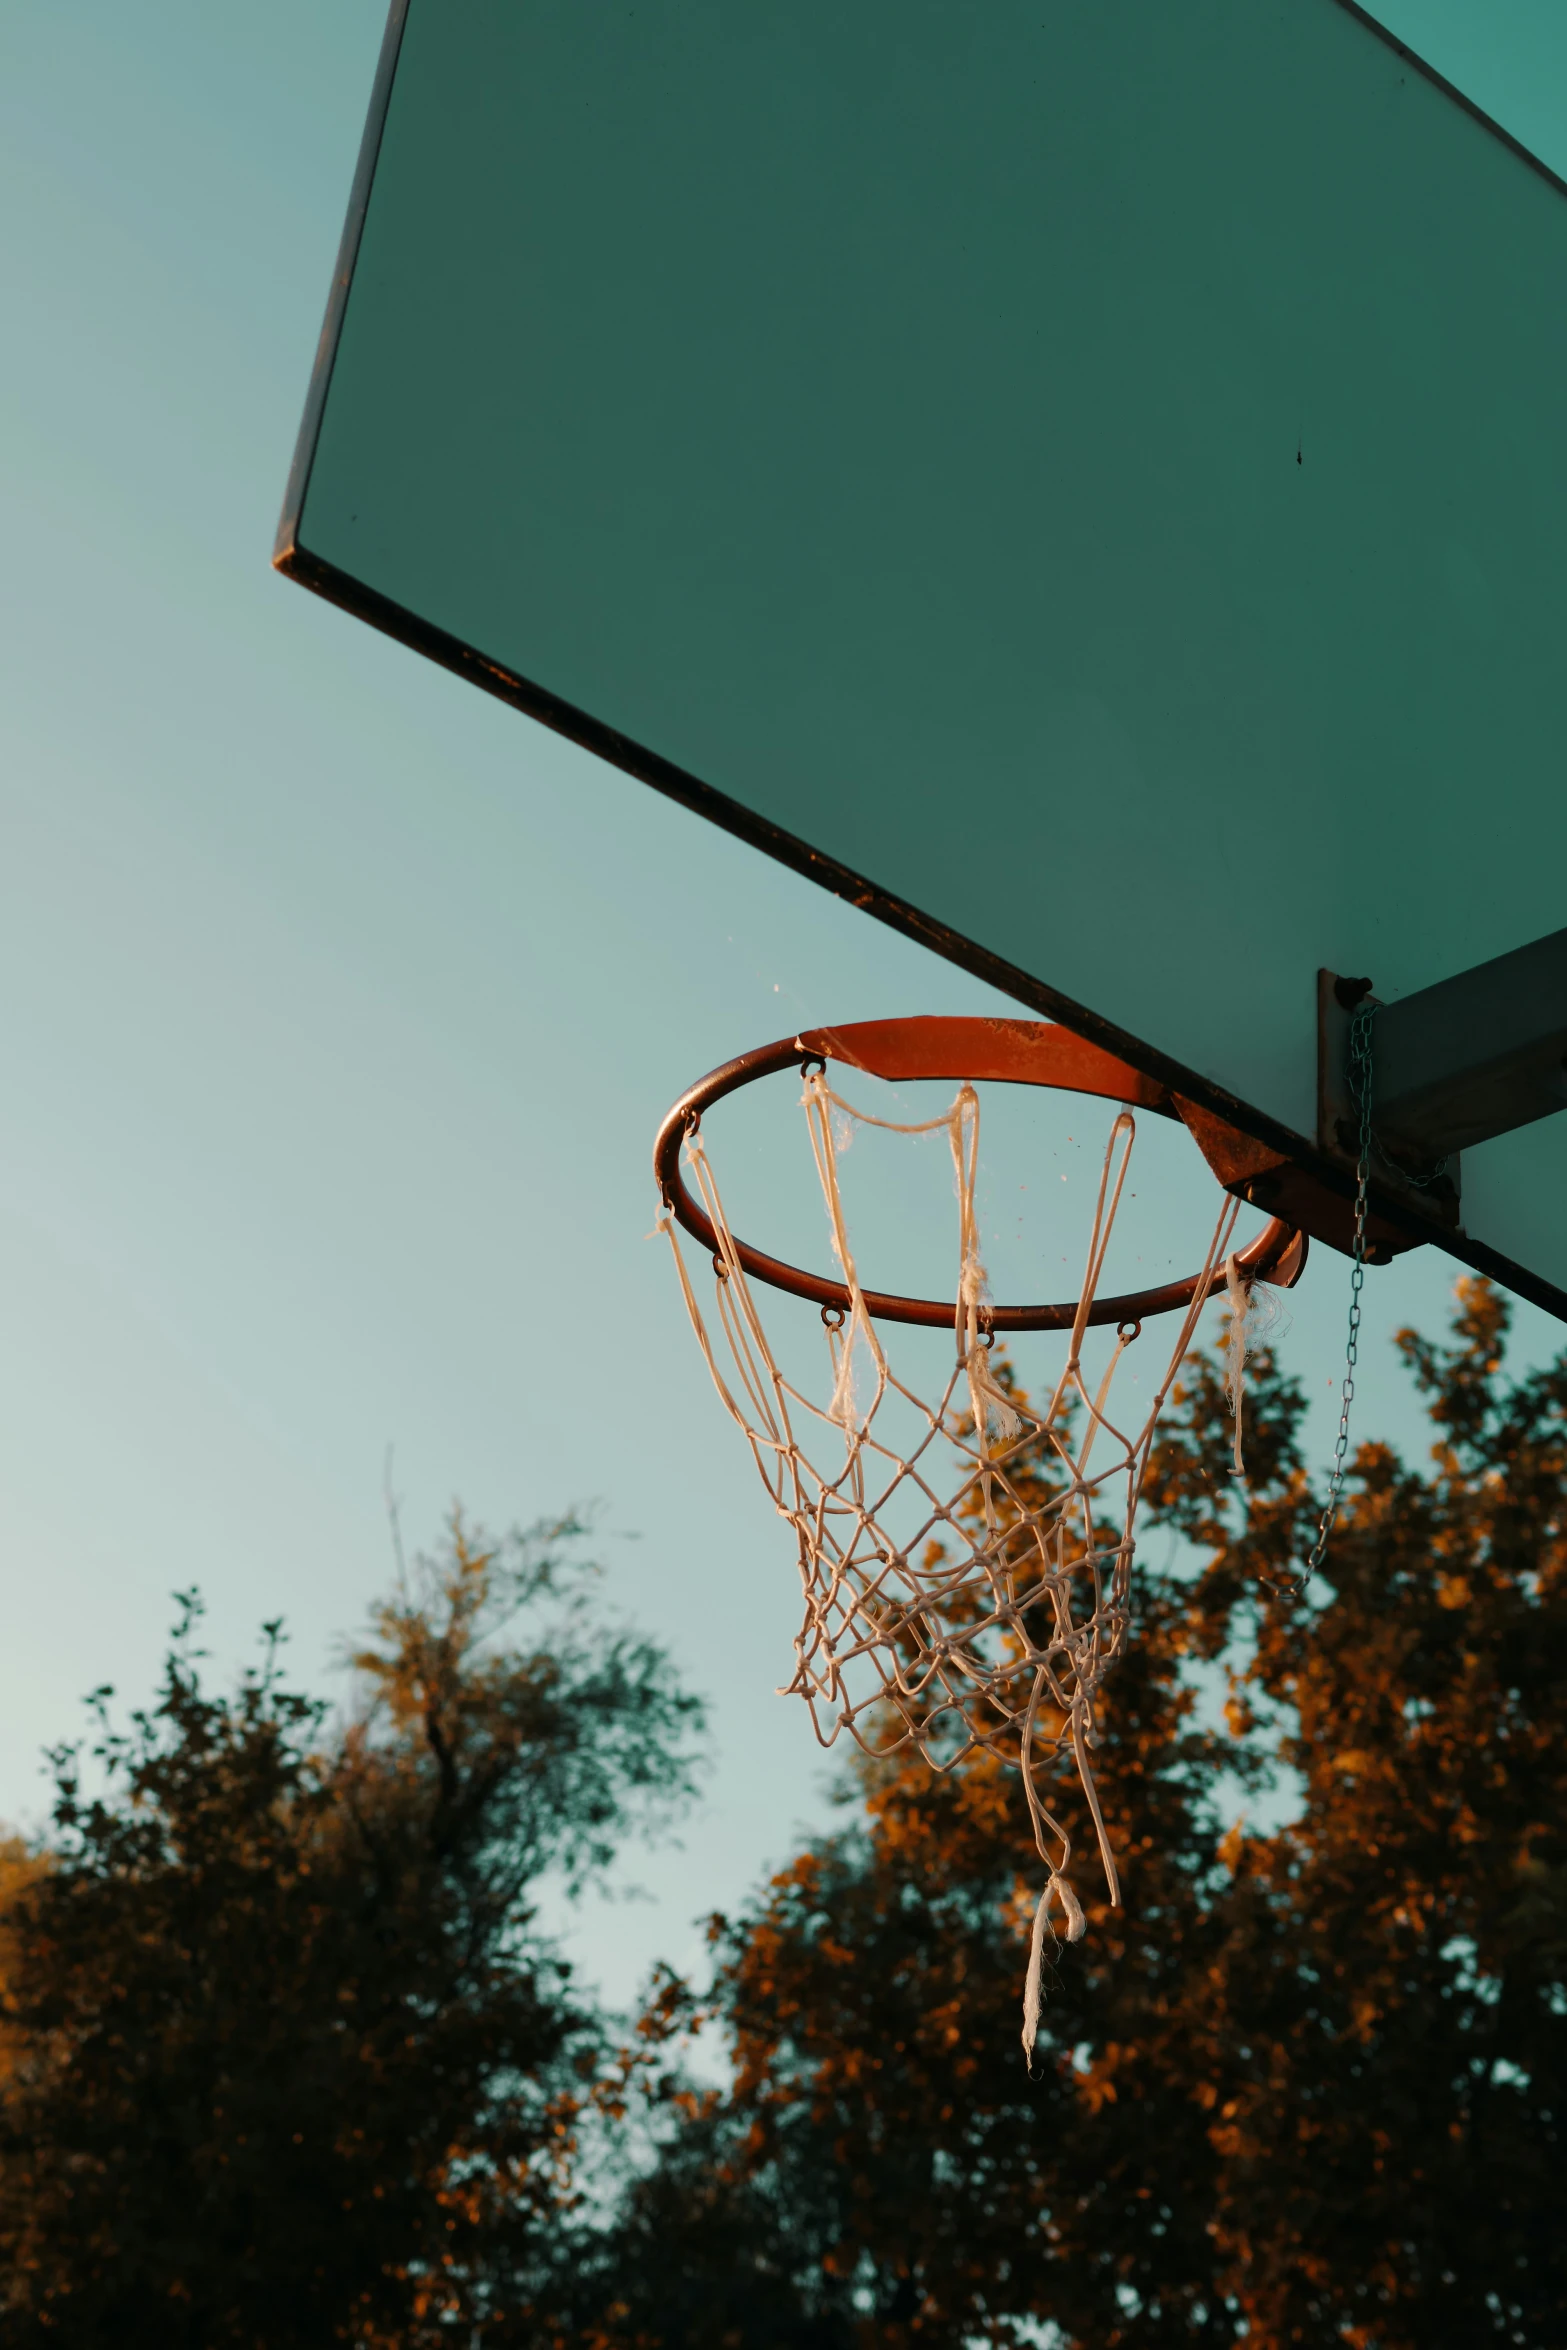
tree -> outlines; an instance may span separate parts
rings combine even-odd
[[[1183,1535],[1198,1563],[1138,1564],[1137,1635],[1109,1686],[1100,1782],[1122,1860],[1127,1909],[1091,1902],[1088,1940],[1060,1954],[1031,2084],[1015,2038],[1022,1953],[1039,1871],[1013,1787],[983,1761],[945,1779],[905,1761],[862,1769],[855,1824],[794,1860],[744,1915],[714,1924],[716,1971],[706,2010],[727,2029],[736,2064],[732,2089],[701,2095],[658,2057],[659,2041],[703,2006],[666,1988],[643,2033],[663,2149],[601,2253],[589,2339],[702,2350],[1039,2342],[1085,2346],[1356,2344],[1365,2350],[1567,2340],[1567,2248],[1560,2222],[1567,2012],[1567,1359],[1516,1383],[1504,1375],[1505,1305],[1482,1281],[1462,1283],[1450,1346],[1400,1338],[1438,1437],[1428,1472],[1363,1444],[1323,1577],[1305,1599],[1277,1590],[1308,1550],[1321,1504],[1300,1459],[1301,1394],[1269,1361],[1253,1366],[1246,1493],[1230,1480],[1218,1365],[1194,1357],[1147,1485],[1145,1520]],[[1276,1766],[1295,1777],[1298,1815],[1269,1830],[1224,1821],[1225,1788],[1260,1789]],[[1228,1671],[1227,1727],[1208,1726],[1203,1690]]]
[[[345,1726],[282,1681],[275,1624],[261,1663],[230,1696],[202,1686],[196,1598],[186,1597],[157,1703],[118,1730],[99,1691],[92,1747],[56,1751],[53,1837],[31,1864],[13,1853],[2,1957],[9,2070],[0,2107],[0,2237],[6,2345],[152,2343],[201,2350],[345,2341],[366,2346],[537,2339],[546,2321],[529,2314],[578,2199],[573,2156],[602,2036],[535,1924],[533,1892],[548,1869],[577,1880],[687,1789],[696,1711],[651,1645],[598,1628],[584,1609],[570,1522],[492,1543],[454,1519],[446,1549],[379,1611],[356,1664],[362,1703]]]

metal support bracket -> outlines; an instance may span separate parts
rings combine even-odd
[[[1177,1109],[1221,1185],[1236,1196],[1346,1255],[1353,1253],[1355,1224],[1353,1184],[1338,1190],[1282,1152],[1244,1133],[1199,1105],[1176,1096]],[[1396,1255],[1420,1244],[1420,1237],[1372,1210],[1365,1229],[1365,1260],[1374,1265],[1388,1264]]]
[[[1393,1151],[1381,1127],[1381,1110],[1385,1097],[1382,1079],[1383,1023],[1389,1008],[1372,994],[1370,981],[1321,970],[1318,975],[1318,1142],[1347,1169],[1357,1162],[1360,1118],[1349,1075],[1349,1039],[1355,1011],[1366,1002],[1377,1008],[1373,1039],[1373,1142],[1371,1178],[1374,1189],[1446,1230],[1461,1230],[1461,1169],[1457,1154]]]
[[[1374,1110],[1378,1134],[1401,1159],[1431,1163],[1567,1108],[1567,934],[1567,928],[1383,1007],[1376,1016]]]
[[[1567,1107],[1567,929],[1396,1001],[1378,1004],[1373,1039],[1373,1121],[1376,1183],[1428,1217],[1460,1230],[1459,1153]],[[1370,997],[1370,981],[1319,973],[1319,1144],[1341,1160],[1352,1157],[1357,1120],[1347,1078],[1348,1033],[1355,1006]]]

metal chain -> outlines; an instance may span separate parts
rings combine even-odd
[[[1302,1592],[1323,1562],[1339,1510],[1346,1467],[1362,1314],[1361,1296],[1364,1283],[1369,1167],[1372,1149],[1372,1029],[1376,1007],[1373,1002],[1361,1002],[1352,1015],[1348,1043],[1348,1072],[1351,1095],[1359,1111],[1357,1179],[1345,1375],[1341,1395],[1341,1413],[1327,1498],[1316,1538],[1297,1586]]]

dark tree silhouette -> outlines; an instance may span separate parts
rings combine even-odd
[[[531,1891],[547,1868],[579,1877],[687,1786],[694,1711],[650,1645],[604,1632],[583,1609],[569,1523],[493,1544],[455,1522],[445,1552],[379,1613],[357,1664],[364,1704],[345,1729],[281,1680],[275,1626],[262,1665],[230,1696],[201,1684],[195,1598],[187,1598],[157,1704],[117,1731],[101,1691],[92,1748],[57,1751],[54,1832],[43,1854],[8,1853],[0,1963],[5,2019],[0,2137],[0,2342],[209,2350],[349,2342],[362,2346],[536,2338],[535,2302],[581,2194],[573,2169],[578,2126],[601,2061],[600,2031],[534,1926]]]

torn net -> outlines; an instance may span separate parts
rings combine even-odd
[[[845,1732],[874,1757],[915,1750],[934,1771],[949,1771],[980,1750],[1017,1769],[1047,1877],[1034,1918],[1024,2000],[1023,2048],[1032,2058],[1052,1901],[1073,1941],[1085,1927],[1069,1873],[1073,1838],[1043,1790],[1052,1769],[1069,1756],[1089,1811],[1111,1901],[1120,1904],[1119,1876],[1092,1769],[1100,1688],[1127,1639],[1137,1499],[1158,1419],[1211,1288],[1237,1279],[1229,1245],[1239,1205],[1225,1198],[1202,1271],[1150,1405],[1133,1426],[1122,1426],[1113,1401],[1116,1372],[1139,1327],[1123,1323],[1092,1386],[1081,1356],[1136,1138],[1131,1111],[1119,1112],[1106,1145],[1078,1307],[1054,1390],[1039,1407],[993,1366],[975,1208],[980,1101],[966,1082],[942,1117],[909,1126],[872,1118],[835,1093],[820,1070],[806,1074],[803,1104],[849,1308],[824,1310],[827,1360],[820,1401],[779,1370],[742,1265],[699,1125],[691,1125],[683,1152],[718,1242],[712,1265],[717,1334],[708,1328],[670,1216],[664,1216],[690,1318],[721,1400],[745,1436],[775,1506],[795,1530],[805,1609],[787,1692],[803,1697],[824,1747]],[[837,1162],[855,1123],[912,1135],[947,1131],[955,1171],[958,1212],[953,1359],[931,1401],[896,1373],[863,1296],[847,1225]],[[1238,1422],[1243,1360],[1230,1363]]]

